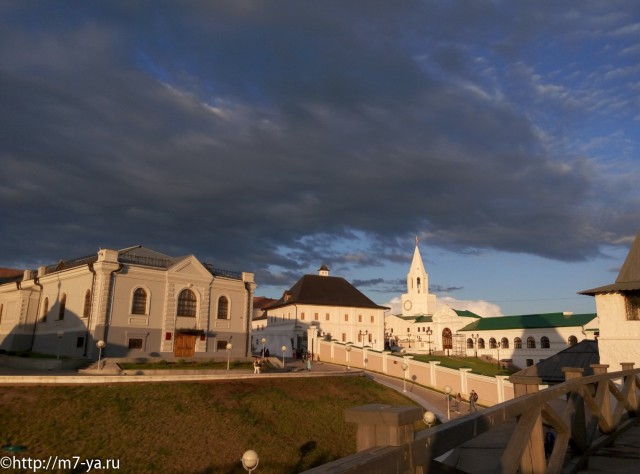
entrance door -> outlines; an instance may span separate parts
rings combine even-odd
[[[190,357],[194,356],[196,339],[196,335],[180,333],[176,333],[175,337],[174,350],[174,356],[179,357]]]

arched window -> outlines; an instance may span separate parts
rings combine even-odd
[[[83,318],[88,318],[90,314],[91,308],[91,291],[89,288],[85,293],[84,305],[83,312]]]
[[[42,313],[41,312],[40,322],[46,322],[49,309],[49,298],[45,297],[43,304]]]
[[[489,341],[489,348],[492,349],[496,349],[497,347],[496,339],[492,337]]]
[[[63,293],[61,297],[59,305],[58,320],[63,320],[64,318],[66,306],[66,293]]]
[[[576,345],[578,341],[577,342],[577,337],[572,335],[568,339],[568,344],[571,348],[572,347]]]
[[[550,342],[548,337],[542,335],[540,343],[541,344],[541,348],[546,349],[550,348]]]
[[[478,349],[485,349],[485,342],[483,338],[479,338],[477,342],[478,344]]]
[[[443,349],[451,349],[453,348],[452,339],[452,333],[450,329],[449,328],[445,328],[442,333]]]
[[[190,317],[196,317],[196,309],[197,301],[194,292],[188,289],[185,289],[180,292],[178,299],[177,316]]]
[[[504,336],[501,340],[501,347],[504,348],[509,348],[509,340],[505,337]]]
[[[515,337],[517,338],[514,338],[514,349],[522,349],[522,341],[519,337]]]
[[[527,348],[536,348],[536,344],[535,339],[531,336],[530,335],[527,339]]]
[[[131,313],[134,314],[144,315],[147,314],[147,292],[142,288],[138,288],[134,291],[132,300]]]
[[[421,284],[421,280],[420,277],[417,277],[417,292],[420,293]]]
[[[469,349],[473,349],[474,346],[473,341],[471,338],[467,338],[466,345],[468,350]]]
[[[224,296],[220,296],[218,300],[218,310],[217,315],[218,319],[229,319],[229,302],[228,298]]]

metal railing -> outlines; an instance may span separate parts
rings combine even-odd
[[[92,263],[95,263],[97,260],[97,255],[94,254],[70,260],[60,260],[58,263],[46,266],[45,269],[45,274],[48,274]]]
[[[416,473],[441,472],[443,465],[434,460],[478,436],[510,424],[513,431],[500,456],[496,458],[495,472],[508,473],[574,473],[588,462],[588,457],[615,440],[617,436],[638,422],[640,378],[640,369],[633,369],[633,363],[623,363],[623,371],[607,373],[607,365],[592,365],[595,375],[582,377],[582,369],[565,369],[566,382],[538,391],[538,381],[531,377],[512,377],[516,390],[516,398],[482,410],[476,413],[415,433],[408,442],[404,429],[409,425],[413,430],[413,423],[390,427],[387,419],[377,427],[369,420],[358,426],[358,453],[309,470],[307,474],[332,473]],[[387,437],[382,444],[366,433],[386,432],[405,434],[400,442],[390,443]],[[544,431],[551,429],[557,434],[551,451],[545,455]]]

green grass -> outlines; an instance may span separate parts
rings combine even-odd
[[[440,366],[453,369],[470,368],[472,373],[488,376],[502,375],[507,376],[517,372],[514,370],[499,368],[496,362],[492,363],[484,359],[472,357],[454,357],[426,355],[414,355],[413,359],[419,361],[425,362],[432,361],[440,361]]]
[[[281,379],[187,383],[154,383],[87,386],[0,386],[0,446],[23,446],[27,448],[17,457],[47,458],[51,455],[63,458],[119,459],[121,473],[243,473],[240,458],[245,450],[254,449],[261,456],[257,474],[276,473],[295,473],[355,452],[355,425],[344,422],[344,408],[372,403],[383,403],[397,405],[416,405],[401,394],[362,377],[331,377],[322,378]]]

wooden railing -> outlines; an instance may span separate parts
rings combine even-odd
[[[435,459],[479,436],[510,424],[513,430],[500,456],[495,457],[495,472],[508,473],[522,472],[526,474],[575,472],[585,466],[590,455],[614,441],[616,437],[636,422],[639,409],[640,369],[633,369],[633,363],[622,363],[623,371],[607,373],[607,365],[593,365],[594,375],[582,378],[582,369],[564,368],[566,382],[538,391],[539,379],[532,377],[511,377],[516,389],[516,398],[469,415],[422,431],[413,432],[414,422],[422,418],[421,409],[414,407],[394,407],[373,405],[347,410],[346,420],[358,423],[358,453],[309,470],[306,474],[333,473],[417,473],[440,472],[443,466]],[[544,433],[552,429],[556,436],[551,453],[545,456]]]

